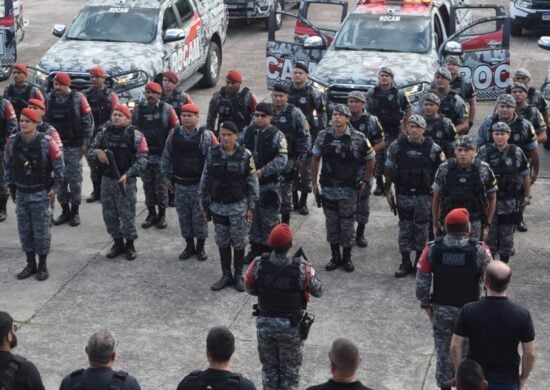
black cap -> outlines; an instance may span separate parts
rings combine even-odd
[[[255,111],[260,112],[273,116],[273,111],[270,103],[261,102],[257,104]]]
[[[286,84],[279,83],[274,85],[273,90],[275,92],[282,92],[288,94],[290,93],[290,89],[289,88]]]
[[[304,63],[299,62],[295,64],[294,67],[295,68],[301,69],[307,73],[309,73],[309,69],[308,68]]]
[[[229,130],[235,133],[239,133],[239,130],[237,126],[234,122],[230,121],[226,121],[222,123],[220,127],[221,128],[228,130]]]

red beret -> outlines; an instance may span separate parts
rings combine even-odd
[[[450,211],[445,218],[445,224],[448,225],[460,225],[469,222],[469,213],[467,209],[463,208],[457,208]]]
[[[14,66],[13,64],[13,69],[17,69],[18,70],[26,75],[28,74],[28,69],[25,65],[21,64],[15,64]]]
[[[71,79],[69,75],[67,73],[63,72],[58,72],[55,77],[54,80],[60,84],[68,86],[71,84]]]
[[[26,117],[32,121],[36,123],[39,123],[41,120],[40,115],[34,110],[30,108],[25,108],[21,111],[21,115],[25,116]]]
[[[43,101],[39,99],[29,99],[28,101],[28,105],[32,105],[40,108],[43,110],[45,110],[45,105]]]
[[[232,69],[228,71],[227,78],[228,79],[235,82],[242,82],[243,79],[241,73],[236,70]]]
[[[89,71],[90,75],[98,77],[105,78],[106,76],[104,69],[98,66],[94,67],[92,67]]]
[[[275,248],[280,248],[285,246],[292,242],[292,229],[286,224],[282,223],[275,226],[270,233],[268,239],[268,243],[270,247]]]
[[[114,107],[113,111],[118,111],[125,115],[127,118],[131,118],[132,116],[130,109],[125,105],[123,104],[118,104]]]
[[[199,107],[195,104],[193,103],[189,103],[182,106],[181,109],[182,112],[188,112],[198,114],[200,111]]]
[[[172,71],[168,71],[163,73],[163,76],[173,83],[176,84],[179,82],[179,79],[176,73]]]
[[[153,82],[149,82],[145,85],[145,89],[147,89],[153,92],[160,94],[162,94],[162,87],[157,83]]]

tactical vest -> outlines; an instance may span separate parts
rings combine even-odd
[[[351,116],[349,123],[354,129],[362,133],[371,141],[370,138],[370,121],[371,115],[365,112],[364,113],[360,115],[357,119],[352,118]]]
[[[136,153],[135,140],[135,130],[138,129],[134,126],[129,126],[125,128],[118,128],[112,125],[111,125],[103,131],[103,140],[105,148],[110,150],[113,152],[113,156],[119,171],[120,175],[124,175],[132,165],[134,161]],[[99,163],[100,169],[103,168],[102,174],[108,177],[110,177],[108,166],[103,166],[103,164]]]
[[[308,84],[305,88],[299,89],[294,88],[294,86],[290,86],[290,92],[288,96],[288,103],[289,103],[300,109],[305,116],[311,129],[317,130],[316,128],[314,116],[314,112],[316,108],[316,104],[314,91],[312,86]]]
[[[225,86],[220,89],[220,98],[218,110],[219,117],[218,118],[218,131],[221,124],[222,123],[227,120],[232,121],[236,124],[239,130],[241,130],[251,123],[252,116],[248,111],[246,105],[246,97],[249,93],[249,89],[245,87],[235,95],[227,95]]]
[[[231,373],[228,378],[226,382],[222,384],[214,386],[208,384],[200,378],[202,371],[197,370],[190,373],[185,379],[183,383],[185,389],[192,390],[237,390],[241,388],[241,383],[242,375],[237,373]]]
[[[272,317],[298,318],[304,305],[303,297],[303,293],[300,287],[300,273],[299,264],[277,265],[263,256],[257,281],[258,291],[258,304],[261,316]]]
[[[451,90],[441,101],[439,109],[439,113],[444,116],[448,118],[456,125],[458,120],[456,109],[457,100],[457,94]]]
[[[186,104],[188,103],[188,99],[186,95],[180,91],[174,90],[171,96],[169,97],[164,96],[164,94],[161,98],[161,101],[165,102],[173,107],[178,117],[179,118],[181,114],[181,107]]]
[[[450,87],[452,91],[459,95],[464,99],[466,99],[465,92],[467,86],[467,82],[463,77],[459,75],[452,81],[451,82]]]
[[[138,107],[138,114],[137,125],[139,129],[145,137],[147,141],[149,153],[151,155],[161,156],[163,151],[165,142],[168,134],[169,129],[164,126],[163,115],[164,103],[161,102],[157,105],[152,106],[144,103],[141,103]]]
[[[44,158],[42,148],[42,140],[47,136],[37,132],[35,139],[28,143],[23,140],[23,136],[19,133],[15,138],[13,143],[12,168],[14,181],[18,191],[26,193],[32,193],[44,190],[49,190],[51,185],[50,172],[50,162]]]
[[[239,145],[232,155],[227,155],[223,158],[221,145],[216,145],[211,148],[211,159],[209,188],[209,192],[213,202],[225,204],[238,202],[246,198],[248,192],[247,181],[247,172],[248,166],[243,159],[245,152],[245,148]]]
[[[293,110],[296,108],[292,105],[288,104],[284,111],[275,114],[272,118],[271,125],[283,132],[287,141],[288,159],[292,160],[296,159],[298,155],[297,138],[297,129],[294,128],[293,121]]]
[[[80,119],[80,113],[76,111],[75,103],[76,91],[71,91],[67,98],[62,102],[58,102],[54,93],[51,93],[48,103],[47,119],[58,132],[62,141],[64,146],[74,147],[81,146],[83,134],[82,125]]]
[[[275,145],[274,140],[278,130],[274,126],[270,126],[262,131],[260,130],[256,141],[255,133],[258,128],[254,125],[246,127],[243,139],[242,146],[252,151],[256,168],[261,169],[278,155],[278,149]],[[262,176],[259,180],[260,184],[275,183],[279,182],[279,175],[277,174],[267,176]]]
[[[16,388],[15,378],[19,369],[25,361],[25,359],[17,355],[13,355],[9,362],[7,367],[0,371],[0,390],[15,390]]]
[[[93,88],[90,88],[84,92],[84,93],[91,108],[94,121],[94,125],[96,129],[98,128],[110,119],[111,106],[110,97],[111,91],[106,88],[103,88],[99,91]]]
[[[128,373],[123,371],[115,371],[111,380],[111,382],[105,390],[118,390],[122,389],[124,382],[128,376]],[[84,369],[80,369],[75,371],[70,374],[70,390],[77,390],[84,389],[83,377],[82,377],[85,371]],[[96,390],[104,390],[102,389],[93,389]]]
[[[33,86],[28,83],[22,91],[20,89],[16,88],[14,84],[9,84],[7,91],[7,98],[11,103],[13,107],[18,120],[19,119],[21,111],[28,106],[28,100],[31,99],[31,95]]]
[[[190,138],[183,135],[186,130],[181,126],[174,130],[172,138],[172,160],[173,178],[174,182],[185,185],[191,185],[198,184],[200,181],[205,161],[201,146],[204,132],[204,128],[200,128],[197,133]]]
[[[430,121],[426,120],[427,124],[424,135],[426,137],[430,137],[436,144],[440,146],[442,150],[446,153],[449,151],[449,143],[451,142],[448,138],[448,134],[444,119],[446,117],[439,115],[434,119]]]
[[[430,138],[424,138],[422,144],[415,144],[409,141],[407,137],[402,137],[397,140],[399,148],[396,156],[397,172],[396,189],[398,194],[403,195],[425,195],[430,193],[433,180],[434,170],[434,163],[431,158],[431,152],[434,141]]]
[[[497,198],[499,201],[512,200],[510,199],[518,200],[520,199],[522,192],[518,185],[519,172],[517,166],[516,147],[518,146],[510,144],[506,152],[503,154],[492,144],[487,145],[487,160],[497,180],[498,189]]]
[[[404,114],[400,103],[398,89],[394,87],[391,88],[391,94],[384,93],[377,85],[374,89],[368,101],[368,109],[371,114],[377,116],[385,132],[389,135],[394,136],[398,134],[400,126],[401,120]]]
[[[485,199],[484,186],[481,180],[480,173],[480,168],[481,162],[479,158],[475,159],[470,170],[465,171],[459,167],[456,159],[452,158],[448,160],[448,172],[446,178],[446,183],[443,187],[441,194],[443,209],[443,217],[454,208],[466,208],[469,212],[471,221],[476,221],[481,219],[486,203]]]
[[[42,121],[37,125],[36,129],[38,132],[46,134],[48,129],[49,129],[50,125],[49,123]]]
[[[322,161],[322,166],[320,180],[320,184],[325,187],[354,187],[356,183],[358,168],[357,159],[353,152],[351,139],[351,135],[345,134],[341,137],[337,137],[331,132],[327,132],[321,149]]]
[[[531,122],[531,124],[534,124],[538,113],[536,107],[533,105],[530,104],[526,105],[522,108],[517,108],[516,106],[516,113],[520,118],[525,119]]]
[[[477,265],[477,256],[479,244],[476,239],[470,239],[466,247],[462,247],[448,246],[443,243],[443,237],[437,237],[432,246],[430,253],[430,263],[434,279],[433,293],[431,299],[432,303],[442,305],[460,307],[467,303],[479,300],[480,293],[479,280],[480,282],[481,271]]]
[[[526,135],[528,136],[531,134],[525,132],[522,119],[519,115],[516,115],[511,123],[507,123],[511,130],[510,136],[509,143],[519,146],[527,154],[526,146],[532,141],[528,138],[526,140]],[[501,121],[498,117],[498,115],[494,115],[492,119],[491,128],[496,123]],[[490,143],[494,143],[489,131]]]

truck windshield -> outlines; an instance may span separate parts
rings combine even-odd
[[[74,40],[117,42],[150,43],[156,38],[158,9],[150,8],[130,8],[122,6],[116,7],[110,7],[106,6],[100,7],[90,6],[82,9],[70,27],[65,39]]]
[[[429,50],[431,42],[431,34],[430,19],[422,16],[384,15],[351,15],[343,24],[335,40],[334,48],[341,50],[356,50],[423,53]]]

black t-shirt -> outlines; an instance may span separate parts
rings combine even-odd
[[[529,312],[526,308],[514,303],[505,297],[487,297],[481,301],[466,304],[461,311],[455,324],[454,333],[460,336],[469,338],[468,358],[478,362],[482,367],[489,382],[514,384],[519,382],[519,371],[520,357],[518,353],[518,344],[534,341],[535,333],[531,317]]]
[[[365,386],[359,381],[348,383],[339,382],[329,379],[326,383],[309,387],[308,386],[307,390],[371,390],[370,388]]]
[[[111,384],[114,372],[112,369],[106,367],[104,368],[89,368],[85,370],[80,377],[82,385],[84,390],[88,389],[95,390],[108,389],[110,384]],[[136,379],[132,376],[128,375],[121,385],[121,390],[139,390],[141,389]],[[68,375],[63,380],[60,387],[60,390],[68,390],[72,389],[73,379]]]
[[[19,368],[15,377],[15,390],[43,390],[45,389],[41,379],[40,373],[34,364],[24,358],[24,361]],[[0,370],[3,370],[7,368],[13,356],[10,352],[0,351]]]
[[[213,386],[215,390],[219,386],[226,384],[231,375],[239,375],[228,371],[217,370],[209,368],[199,374],[198,378],[207,385]],[[179,384],[176,390],[194,390],[197,388],[191,385],[191,375],[187,375]],[[239,390],[256,390],[255,384],[249,380],[241,376],[239,383]]]

